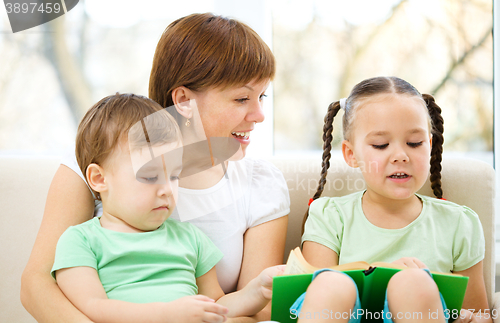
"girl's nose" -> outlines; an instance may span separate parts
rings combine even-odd
[[[393,163],[398,162],[408,162],[409,160],[409,158],[404,149],[400,148],[397,148],[394,152],[392,158],[391,158]]]

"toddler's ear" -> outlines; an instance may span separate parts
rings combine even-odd
[[[100,193],[107,190],[107,185],[105,180],[103,168],[95,163],[91,163],[87,168],[86,173],[86,177],[89,185],[93,190],[98,192]]]
[[[349,166],[355,168],[359,167],[359,166],[355,157],[352,145],[349,141],[345,140],[342,143],[342,151],[344,159]]]

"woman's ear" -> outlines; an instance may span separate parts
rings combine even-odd
[[[87,181],[90,187],[95,191],[100,193],[108,190],[107,185],[105,177],[103,168],[97,164],[93,163],[87,167],[86,174]]]
[[[190,101],[194,99],[194,95],[192,91],[187,88],[183,86],[179,86],[172,91],[172,99],[177,112],[187,119],[191,118],[193,114],[191,106]]]
[[[342,151],[344,159],[349,166],[355,168],[359,167],[359,166],[355,157],[352,144],[347,140],[343,140],[342,145]]]

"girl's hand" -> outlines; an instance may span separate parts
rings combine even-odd
[[[455,323],[463,323],[478,322],[474,313],[470,311],[465,309],[461,309],[459,318],[452,322]]]
[[[285,269],[286,265],[278,265],[264,269],[261,273],[257,278],[257,280],[260,285],[260,291],[265,299],[271,300],[272,296],[272,289],[273,277],[276,276],[282,275]]]
[[[423,269],[428,268],[425,264],[418,259],[414,257],[404,257],[392,262],[392,263],[410,268],[414,268]]]
[[[168,315],[171,319],[166,320],[165,322],[194,322],[221,323],[226,321],[225,315],[229,312],[226,307],[216,303],[213,299],[203,295],[194,295],[192,296],[186,296],[171,302],[167,303],[169,307]]]

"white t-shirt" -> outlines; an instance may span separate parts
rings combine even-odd
[[[244,158],[239,161],[229,161],[226,175],[215,185],[209,189],[197,190],[179,188],[179,196],[176,208],[170,218],[192,223],[208,236],[217,247],[223,252],[224,256],[216,266],[218,280],[225,293],[236,290],[241,267],[243,252],[243,236],[247,229],[289,214],[290,210],[290,202],[288,189],[282,173],[268,161],[250,158]],[[72,169],[83,178],[82,174],[76,161],[76,157],[72,155],[64,159],[61,163]],[[97,200],[96,205],[96,216],[102,215],[102,204]]]

